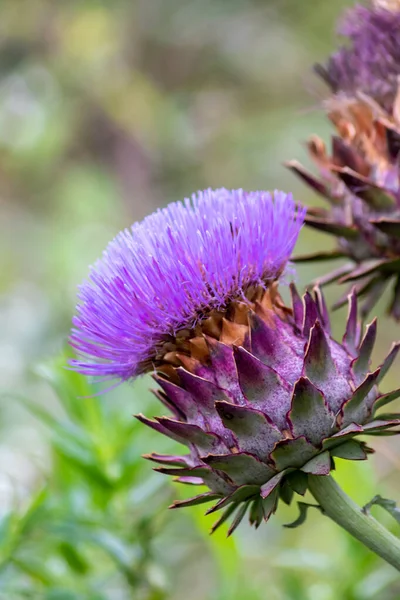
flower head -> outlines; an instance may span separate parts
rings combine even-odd
[[[183,202],[170,205],[119,235],[111,244],[82,287],[72,342],[87,359],[75,362],[75,368],[85,373],[127,378],[154,367],[154,377],[160,388],[154,393],[171,414],[153,420],[138,414],[138,419],[151,428],[187,446],[188,452],[181,455],[147,454],[148,459],[161,465],[157,470],[189,485],[206,485],[209,491],[173,504],[173,508],[215,501],[209,512],[224,510],[214,529],[232,516],[231,533],[247,513],[256,527],[275,511],[279,497],[289,503],[294,493],[305,494],[309,475],[329,475],[335,456],[362,460],[371,449],[354,439],[358,434],[381,434],[400,424],[399,418],[376,418],[376,410],[400,395],[400,390],[380,396],[377,387],[400,348],[396,344],[380,369],[370,373],[369,365],[377,324],[371,324],[362,340],[357,317],[356,295],[352,294],[346,330],[342,344],[331,339],[328,313],[320,290],[301,299],[292,284],[292,306],[285,305],[277,290],[277,281],[287,262],[304,219],[304,211],[298,211],[290,195],[281,193],[209,190]]]
[[[330,56],[326,66],[317,66],[317,70],[328,83],[334,92],[343,92],[348,95],[354,95],[361,92],[373,98],[385,108],[390,110],[396,97],[400,72],[400,0],[377,0],[371,7],[357,5],[347,12],[339,28],[339,33],[347,38],[349,43]]]
[[[88,280],[80,287],[78,307],[70,342],[84,358],[73,362],[76,369],[86,374],[126,379],[157,366],[176,346],[177,340],[184,338],[185,343],[193,336],[197,326],[214,312],[227,309],[232,301],[239,299],[244,300],[254,288],[265,288],[283,272],[296,241],[304,218],[304,211],[298,211],[290,194],[219,189],[201,192],[184,201],[171,204],[122,232],[109,244],[102,257],[92,269]]]
[[[329,82],[334,94],[323,103],[329,117],[336,129],[329,149],[318,136],[312,136],[308,144],[309,152],[321,176],[316,178],[295,161],[289,163],[290,168],[329,202],[329,209],[309,208],[306,219],[308,225],[334,235],[338,245],[332,254],[324,252],[299,258],[308,259],[349,258],[350,262],[318,279],[319,284],[337,282],[354,284],[359,297],[366,298],[361,310],[364,316],[371,310],[388,284],[393,283],[393,292],[388,309],[395,320],[400,320],[400,172],[399,168],[400,124],[398,81],[400,74],[400,0],[377,0],[369,7],[358,5],[348,12],[339,31],[349,38],[350,44],[339,49],[330,59],[326,68],[318,67],[318,72]],[[337,302],[337,308],[347,302],[347,290]]]

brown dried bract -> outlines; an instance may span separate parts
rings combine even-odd
[[[273,282],[266,290],[261,286],[252,286],[247,290],[245,299],[237,299],[231,302],[224,311],[211,311],[207,317],[200,320],[193,329],[183,329],[177,332],[175,337],[169,336],[162,345],[157,348],[153,361],[148,361],[142,365],[142,373],[156,370],[172,381],[180,382],[175,368],[182,366],[193,373],[201,364],[206,365],[210,358],[210,344],[208,340],[214,339],[227,345],[244,346],[249,337],[249,312],[254,311],[259,316],[271,327],[275,327],[274,314],[283,320],[289,320],[292,315],[292,310],[286,306],[278,290],[278,282]]]

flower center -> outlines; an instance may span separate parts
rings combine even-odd
[[[274,315],[285,321],[291,320],[292,310],[287,307],[278,291],[278,281],[270,284],[266,289],[261,286],[253,286],[249,287],[243,298],[230,301],[224,310],[212,310],[207,314],[203,314],[194,327],[179,329],[174,336],[170,335],[155,348],[154,357],[141,364],[141,373],[156,369],[175,382],[179,381],[176,369],[182,366],[193,373],[200,364],[207,364],[210,358],[208,346],[206,341],[207,337],[214,339],[227,345],[244,346],[249,342],[249,312],[253,311],[271,326],[274,326]]]

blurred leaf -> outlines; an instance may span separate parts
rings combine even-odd
[[[27,575],[35,581],[39,582],[47,586],[51,586],[53,583],[53,579],[52,575],[43,562],[43,559],[38,558],[31,555],[29,558],[25,559],[18,557],[13,557],[12,561],[14,565],[18,567],[21,572]]]
[[[69,543],[63,542],[59,544],[59,551],[71,568],[72,570],[81,575],[86,574],[89,570],[89,565],[87,561],[79,551],[76,547]]]
[[[400,510],[397,506],[396,502],[392,500],[386,499],[380,496],[381,495],[377,495],[362,508],[365,513],[369,513],[372,507],[372,506],[376,505],[381,507],[385,509],[399,524],[400,522]]]
[[[287,524],[283,525],[287,528],[292,528],[290,529],[296,528],[305,523],[307,517],[308,509],[311,508],[315,508],[321,510],[322,510],[320,506],[318,505],[305,503],[303,502],[299,502],[297,503],[300,513],[297,519],[293,522],[289,524]]]

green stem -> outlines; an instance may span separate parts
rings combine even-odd
[[[393,535],[370,515],[364,513],[359,506],[352,501],[337,484],[331,476],[321,476],[309,475],[309,490],[322,508],[324,513],[371,550],[400,571],[400,540]]]

